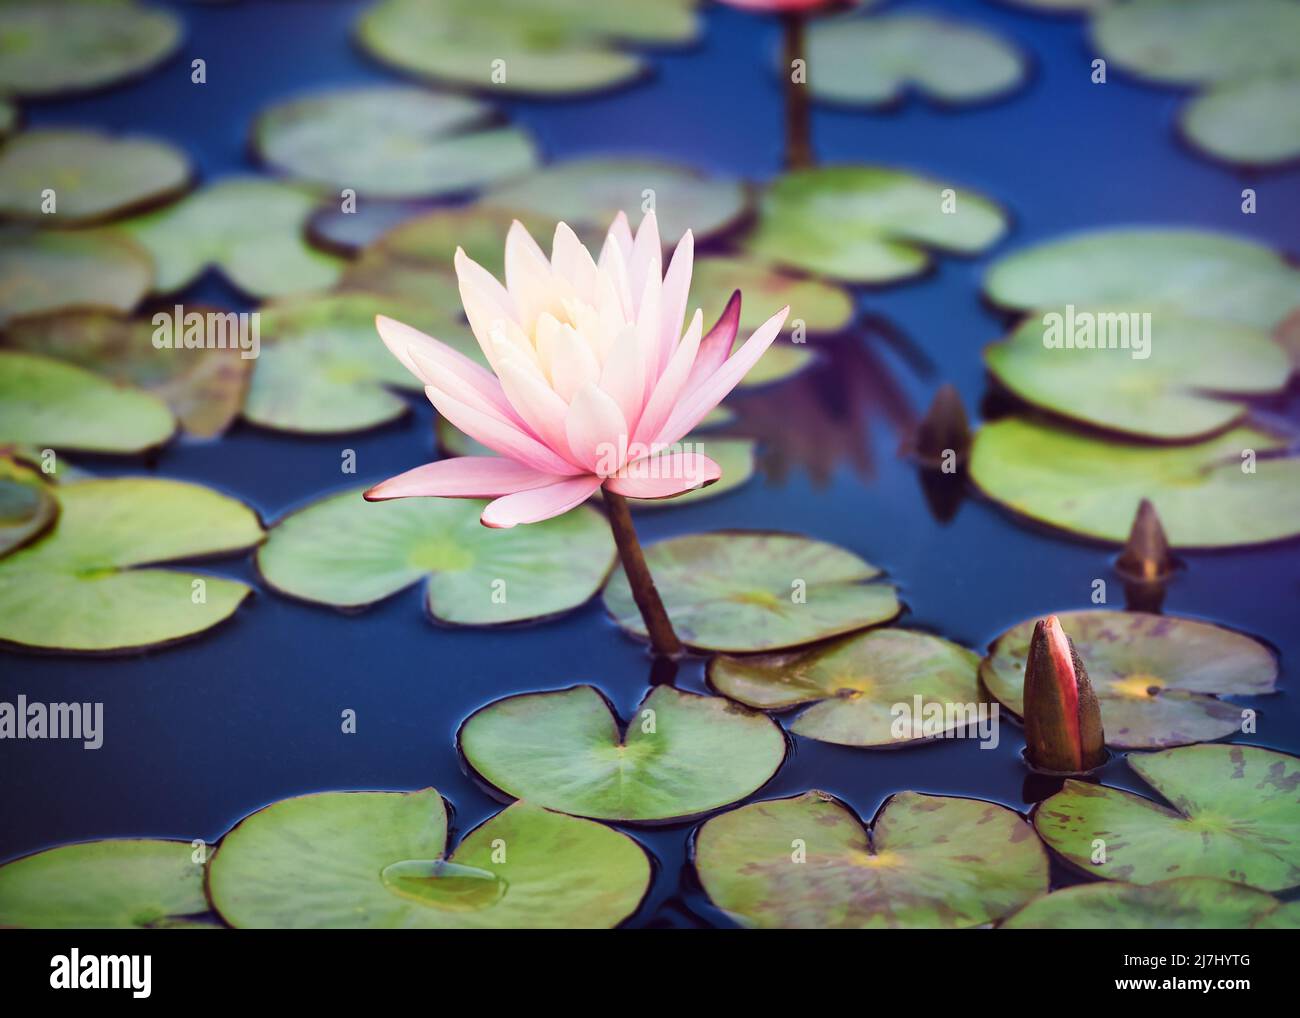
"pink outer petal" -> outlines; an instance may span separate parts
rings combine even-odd
[[[364,498],[369,501],[418,496],[464,498],[497,497],[554,483],[564,478],[542,472],[510,459],[494,457],[459,457],[424,464],[377,484],[364,493]]]
[[[721,468],[716,462],[704,454],[678,451],[649,457],[627,465],[616,475],[606,480],[605,487],[615,493],[629,497],[654,499],[667,498],[713,483],[721,477]]]
[[[719,319],[702,340],[691,371],[682,388],[683,393],[689,393],[718,370],[731,352],[739,327],[741,304],[741,292],[735,290]]]
[[[579,473],[579,469],[560,457],[541,442],[507,420],[493,416],[459,400],[435,386],[426,386],[426,394],[440,414],[457,428],[494,451],[525,464],[541,472],[567,476]]]
[[[658,358],[655,374],[656,378],[664,371],[682,334],[693,267],[693,233],[688,230],[678,243],[664,277],[661,294],[661,318],[662,322]]]
[[[582,475],[558,481],[547,486],[514,493],[495,500],[486,507],[480,518],[481,524],[493,528],[510,528],[520,524],[534,523],[563,514],[584,502],[601,485],[601,479],[593,475]]]
[[[687,380],[698,353],[702,328],[702,316],[697,310],[688,329],[657,382],[638,423],[634,435],[634,441],[648,444],[659,432],[670,416]]]
[[[518,417],[505,395],[498,379],[489,371],[449,346],[403,323],[381,315],[376,317],[376,328],[387,349],[422,383],[435,385],[446,391],[455,392],[462,401],[488,412],[494,412],[518,423]]]

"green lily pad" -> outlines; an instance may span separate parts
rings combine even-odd
[[[146,569],[134,567],[241,551],[257,543],[263,535],[255,513],[242,503],[199,485],[157,478],[115,478],[64,484],[55,489],[60,506],[59,521],[46,536],[0,560],[0,639],[28,646],[68,651],[120,651],[170,642],[202,632],[231,616],[251,589],[241,582],[171,569]]]
[[[1064,311],[1066,305],[1124,308],[1133,311],[1175,307],[1186,316],[1223,320],[1272,329],[1300,304],[1300,273],[1273,250],[1256,242],[1224,234],[1177,228],[1107,228],[1043,243],[1004,257],[992,266],[985,280],[985,291],[995,303],[1011,309]]]
[[[888,621],[901,611],[895,588],[886,582],[868,583],[882,575],[879,569],[844,548],[791,534],[753,531],[725,531],[672,538],[648,547],[646,560],[676,632],[684,643],[698,649],[741,652],[767,651],[796,646]],[[643,637],[647,633],[622,569],[613,573],[604,591],[605,607],[623,629]]]
[[[1289,162],[1300,157],[1300,74],[1293,70],[1290,74],[1225,82],[1204,92],[1183,108],[1179,117],[1182,131],[1197,148],[1210,155],[1229,162],[1255,166],[1265,166]]]
[[[1144,885],[1104,882],[1073,886],[1039,897],[999,925],[1006,929],[1244,929],[1278,909],[1280,904],[1274,896],[1225,880],[1201,877],[1185,877]]]
[[[162,141],[142,138],[117,138],[98,131],[70,129],[40,129],[22,133],[0,150],[0,214],[43,223],[75,224],[107,218],[174,197],[186,189],[192,176],[189,161],[183,152]],[[44,213],[44,190],[53,189],[56,203],[54,213]]]
[[[314,434],[343,433],[378,426],[407,413],[409,403],[391,389],[421,391],[421,383],[384,349],[375,329],[375,315],[383,313],[432,334],[469,356],[482,360],[481,350],[467,328],[419,306],[371,293],[321,294],[273,304],[262,309],[261,331],[263,343],[244,404],[243,417],[257,425],[278,430]]]
[[[1185,317],[1175,311],[1155,311],[1147,318],[1119,309],[1090,309],[1055,319],[1060,340],[1075,343],[1080,321],[1088,324],[1088,342],[1096,342],[1096,349],[1047,347],[1045,316],[1030,315],[1009,337],[986,348],[983,359],[993,376],[1019,398],[1061,416],[1136,436],[1171,441],[1201,439],[1244,419],[1248,406],[1231,398],[1281,392],[1293,370],[1287,353],[1266,331],[1235,323]]]
[[[883,283],[915,276],[926,269],[932,260],[925,248],[974,255],[997,241],[1006,230],[1006,218],[997,205],[973,191],[895,169],[862,165],[844,165],[786,173],[767,186],[760,201],[758,225],[746,244],[748,251],[760,259],[815,274],[856,283]],[[953,190],[956,212],[944,214],[945,191]]]
[[[137,453],[168,441],[176,424],[168,407],[158,397],[135,388],[124,386],[57,359],[14,351],[0,350],[0,441],[98,452]]]
[[[1172,547],[1232,547],[1283,539],[1300,533],[1300,458],[1274,456],[1286,443],[1263,431],[1244,426],[1192,445],[1160,446],[1094,436],[1026,418],[1008,417],[984,426],[976,434],[970,462],[971,476],[980,489],[996,502],[1021,515],[1073,533],[1119,543],[1125,542],[1142,497],[1153,501]],[[1255,473],[1242,470],[1254,452]]]
[[[0,50],[6,57],[0,68],[0,92],[29,96],[50,96],[90,90],[114,84],[154,68],[174,52],[183,34],[179,18],[165,11],[132,3],[95,4],[45,1],[0,4]]]
[[[1173,807],[1114,788],[1067,779],[1062,791],[1041,803],[1034,814],[1035,829],[1048,845],[1080,869],[1104,879],[1145,885],[1181,876],[1215,877],[1267,891],[1279,891],[1300,885],[1300,804],[1295,791],[1300,782],[1300,761],[1292,756],[1251,746],[1208,744],[1128,756],[1127,764]]]
[[[137,244],[104,231],[32,231],[9,229],[0,231],[0,325],[22,318],[67,310],[103,310],[130,312],[148,292],[155,274],[149,254]]]
[[[696,31],[692,0],[610,0],[595,6],[579,0],[553,0],[542,6],[523,0],[495,0],[490,5],[470,0],[383,0],[365,11],[356,29],[362,47],[380,61],[418,76],[484,90],[558,96],[586,93],[626,83],[644,72],[642,60],[612,47],[613,41],[684,42],[694,37]]]
[[[1277,908],[1258,917],[1252,924],[1252,928],[1261,929],[1300,929],[1300,902],[1293,901],[1285,904],[1280,904]]]
[[[339,200],[331,197],[314,212],[307,226],[308,235],[314,244],[327,250],[348,255],[356,254],[375,241],[387,231],[428,211],[428,203],[417,200],[363,200],[349,211],[344,211]]]
[[[621,210],[635,222],[639,220],[639,210],[654,207],[663,244],[674,245],[689,228],[697,242],[719,233],[734,224],[747,210],[747,197],[740,182],[709,177],[683,165],[638,159],[595,157],[562,161],[518,181],[493,189],[481,199],[485,205],[515,212],[529,213],[552,223],[563,220],[581,236],[601,235]]]
[[[1109,61],[1140,78],[1167,84],[1187,84],[1231,80],[1300,66],[1295,40],[1300,37],[1300,7],[1287,0],[1237,0],[1229,5],[1213,0],[1145,0],[1102,7],[1091,22],[1092,41]]]
[[[1221,695],[1252,696],[1274,693],[1278,664],[1269,649],[1249,637],[1218,626],[1189,619],[1124,611],[1090,610],[1057,614],[1084,663],[1101,708],[1107,744],[1120,749],[1145,749],[1175,746],[1221,738],[1241,730],[1242,709],[1217,699]],[[1026,657],[1036,618],[1024,621],[997,638],[980,666],[980,678],[990,693],[1015,715],[1023,716],[1023,683]]]
[[[345,268],[334,289],[346,293],[363,293],[395,300],[409,307],[420,308],[425,316],[434,311],[447,323],[460,318],[461,301],[456,277],[415,261],[392,256],[385,250],[376,246],[367,249]],[[481,350],[475,341],[473,351],[464,351],[483,361]],[[466,331],[463,324],[457,327],[457,334]],[[390,317],[396,317],[392,312],[383,312]]]
[[[467,97],[435,93],[421,88],[401,86],[366,86],[310,95],[273,106],[259,117],[254,128],[254,142],[261,157],[269,164],[297,178],[314,183],[355,190],[363,197],[403,198],[440,196],[475,189],[529,171],[537,161],[530,137],[520,128],[488,126],[493,110],[488,104]]]
[[[702,696],[659,685],[646,696],[623,731],[609,704],[595,688],[583,685],[557,691],[517,695],[494,702],[471,715],[462,726],[457,741],[466,760],[486,781],[509,795],[570,814],[617,821],[662,821],[701,814],[742,799],[769,781],[784,761],[787,746],[780,728],[767,718],[719,698]]]
[[[431,788],[416,792],[326,792],[278,801],[243,820],[224,838],[210,865],[209,890],[213,906],[231,926],[259,928],[594,928],[615,926],[638,908],[652,875],[647,855],[633,839],[597,823],[553,813],[529,803],[517,802],[468,833],[448,857],[446,808],[438,792]]]
[[[460,299],[455,287],[454,255],[457,248],[463,248],[469,257],[500,278],[504,278],[504,256],[505,238],[513,221],[518,218],[534,237],[544,244],[554,232],[556,221],[542,216],[505,208],[497,208],[479,203],[473,205],[433,210],[394,226],[365,248],[357,265],[369,259],[380,259],[390,267],[441,273],[450,280],[455,294],[454,307],[459,308]]]
[[[459,625],[488,625],[541,618],[565,612],[586,602],[601,585],[613,562],[615,549],[608,525],[597,511],[584,507],[540,523],[512,529],[490,529],[479,524],[483,501],[434,498],[409,498],[367,504],[360,488],[325,498],[279,520],[258,555],[258,566],[267,583],[278,591],[300,599],[343,607],[361,607],[377,602],[425,579],[426,608],[437,621]]]
[[[76,929],[161,929],[213,927],[220,924],[210,915],[204,888],[204,866],[194,861],[194,848],[187,842],[152,839],[111,839],[64,845],[29,855],[0,866],[0,927]]]
[[[811,791],[797,797],[753,803],[711,819],[700,828],[695,845],[695,865],[704,889],[715,904],[745,926],[770,928],[952,928],[978,926],[1000,919],[1048,888],[1048,859],[1029,825],[1011,809],[979,800],[901,792],[891,795],[867,832],[854,812],[825,792]]]
[[[8,456],[0,456],[0,557],[22,546],[47,531],[58,517],[58,502],[38,473],[18,460]]]
[[[694,263],[688,307],[701,307],[706,324],[717,321],[735,289],[742,290],[741,315],[737,340],[741,342],[783,306],[789,305],[791,310],[784,331],[789,334],[800,321],[807,333],[832,333],[841,331],[849,325],[854,315],[853,296],[841,287],[821,281],[793,276],[748,259],[724,256],[697,258]],[[751,375],[765,366],[773,351],[772,347],[759,361]]]
[[[807,31],[808,84],[815,98],[839,104],[877,106],[900,100],[910,87],[943,104],[978,102],[1005,95],[1022,83],[1027,71],[1027,63],[1015,47],[996,34],[970,24],[924,15],[896,15],[870,18],[848,17],[819,19]]]
[[[803,652],[741,657],[718,656],[709,661],[709,683],[723,695],[758,709],[779,711],[802,706],[808,706],[788,728],[793,733],[821,741],[852,746],[892,748],[966,729],[966,721],[942,710],[945,704],[976,704],[980,699],[976,678],[979,656],[949,641],[924,633],[885,628],[858,634]],[[942,709],[935,730],[921,728],[925,708],[900,729],[894,707],[902,703],[912,712],[915,696]]]
[[[163,400],[188,434],[207,438],[222,434],[240,412],[252,360],[242,357],[238,346],[186,349],[154,346],[153,338],[161,327],[151,321],[90,312],[52,315],[20,322],[7,329],[0,344],[34,353],[48,354],[121,384],[138,386]],[[221,315],[223,334],[229,343],[238,343],[236,316],[211,308],[186,305],[186,314]],[[103,422],[94,422],[87,432],[96,436]],[[163,337],[175,341],[169,330]]]
[[[195,282],[206,269],[219,268],[236,288],[252,297],[267,298],[329,288],[338,277],[342,261],[310,246],[302,234],[317,199],[310,190],[280,182],[255,178],[229,178],[210,185],[168,208],[123,222],[117,229],[143,246],[153,257],[157,270],[153,293],[171,294]]]
[[[0,98],[0,138],[4,138],[10,135],[17,129],[20,119],[18,107],[10,100]]]

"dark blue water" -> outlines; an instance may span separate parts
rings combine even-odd
[[[761,478],[718,501],[642,515],[643,540],[728,526],[790,529],[843,545],[889,570],[909,606],[904,621],[978,648],[1023,617],[1087,606],[1093,578],[1108,580],[1112,607],[1124,607],[1110,549],[1017,524],[992,505],[968,497],[945,526],[932,517],[915,471],[895,456],[899,428],[946,379],[976,408],[988,389],[978,352],[1000,332],[1000,318],[980,302],[979,282],[989,262],[1008,251],[1074,229],[1124,223],[1185,224],[1229,230],[1294,250],[1300,214],[1300,170],[1244,175],[1193,156],[1173,136],[1172,121],[1181,96],[1112,77],[1104,87],[1089,83],[1090,54],[1080,21],[955,0],[899,6],[951,12],[999,30],[1031,54],[1036,70],[1028,87],[1004,103],[955,113],[914,101],[885,116],[817,109],[813,136],[821,159],[896,163],[980,189],[1010,209],[1014,228],[997,248],[974,260],[943,259],[924,280],[863,294],[864,324],[841,339],[822,370],[738,404],[773,440],[767,461],[782,479]],[[216,839],[242,816],[275,799],[318,790],[437,787],[455,807],[455,830],[463,834],[499,807],[465,772],[452,742],[463,717],[505,694],[589,682],[601,687],[626,717],[646,691],[648,660],[593,603],[560,621],[491,634],[434,627],[423,617],[420,592],[413,588],[356,617],[258,592],[229,624],[181,647],[117,659],[75,659],[0,652],[0,699],[103,700],[106,742],[96,753],[58,742],[5,743],[0,750],[0,859],[70,840],[133,834]],[[183,51],[153,76],[100,96],[26,107],[29,122],[83,124],[160,135],[188,149],[206,179],[250,169],[245,145],[251,119],[268,103],[313,86],[393,80],[348,41],[358,3],[249,3],[179,7],[189,27]],[[636,87],[578,102],[506,102],[508,115],[533,131],[548,159],[598,152],[653,154],[724,174],[764,179],[781,168],[781,101],[768,64],[778,42],[773,22],[711,7],[700,46],[654,54],[655,76]],[[415,401],[405,421],[365,434],[309,441],[238,426],[220,442],[172,444],[155,461],[79,460],[105,474],[151,472],[210,484],[249,501],[268,522],[323,493],[383,478],[431,457],[431,407]],[[1300,751],[1300,717],[1293,689],[1300,672],[1300,543],[1190,555],[1168,594],[1165,611],[1210,618],[1261,636],[1282,654],[1281,693],[1242,703],[1260,711],[1255,744]],[[887,753],[850,750],[795,738],[792,756],[761,797],[825,788],[869,818],[890,793],[905,788],[991,798],[1024,808],[1026,790],[1019,729],[1005,725],[999,751],[960,740]],[[631,830],[660,860],[655,882],[632,925],[726,924],[694,885],[685,856],[690,824]],[[823,484],[781,451],[812,426],[823,429],[813,447],[844,449]],[[244,306],[221,282],[209,278],[185,295]],[[246,557],[204,567],[257,583]],[[1269,407],[1300,419],[1295,386]],[[197,56],[208,63],[208,85],[191,86],[188,65]],[[678,676],[683,688],[704,690],[700,661]],[[1259,214],[1241,215],[1240,190],[1259,190]],[[1121,760],[1114,760],[1104,780],[1135,788]],[[339,474],[342,448],[357,450],[358,476]],[[344,708],[357,711],[357,734],[339,733]],[[783,410],[815,398],[824,413]]]

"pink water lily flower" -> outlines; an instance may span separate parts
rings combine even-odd
[[[789,309],[780,310],[731,354],[739,323],[740,297],[735,293],[716,325],[705,335],[699,309],[683,332],[693,257],[692,234],[682,237],[664,273],[660,237],[654,213],[649,212],[633,237],[626,215],[618,214],[595,261],[567,224],[558,224],[549,260],[519,221],[511,226],[505,244],[505,286],[458,248],[454,260],[466,317],[492,371],[408,325],[380,316],[376,326],[385,345],[426,387],[427,396],[445,420],[500,455],[451,458],[422,465],[383,482],[366,492],[367,500],[422,496],[494,499],[480,515],[483,525],[502,528],[545,520],[580,505],[602,486],[611,494],[641,498],[666,498],[717,480],[721,469],[706,454],[676,445],[736,386],[778,335]]]

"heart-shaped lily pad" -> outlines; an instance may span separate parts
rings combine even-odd
[[[0,50],[6,57],[0,68],[0,92],[32,96],[48,96],[100,88],[151,69],[176,50],[182,33],[180,20],[169,12],[128,2],[115,3],[33,2],[0,3]]]
[[[9,456],[0,456],[0,557],[27,543],[48,530],[58,516],[58,502],[38,472],[16,458]]]
[[[1300,457],[1271,455],[1283,450],[1285,442],[1256,428],[1241,427],[1193,445],[1163,446],[1098,437],[1030,419],[1010,417],[983,426],[976,435],[969,468],[974,482],[993,500],[1022,515],[1077,534],[1121,543],[1126,540],[1141,499],[1147,498],[1155,505],[1171,545],[1178,547],[1231,547],[1282,539],[1300,533]]]
[[[747,242],[748,250],[759,258],[799,270],[857,283],[882,283],[915,276],[931,263],[926,248],[972,255],[995,243],[1006,230],[1006,218],[996,204],[968,189],[894,169],[861,165],[844,165],[786,173],[767,186],[760,201],[758,226]]]
[[[227,345],[223,348],[209,347],[155,346],[153,340],[163,326],[144,319],[131,319],[99,313],[66,313],[25,320],[7,328],[0,344],[35,353],[44,353],[85,368],[123,385],[137,385],[164,400],[188,434],[210,438],[224,432],[240,411],[252,361],[240,355],[238,315],[206,307],[187,305],[184,313],[196,323],[218,322]],[[104,422],[91,422],[86,430],[97,438]],[[169,325],[161,338],[176,344],[177,340]],[[184,319],[176,325],[184,329]]]
[[[782,306],[789,305],[791,310],[784,330],[788,335],[800,322],[807,333],[835,333],[848,326],[854,315],[854,297],[843,288],[826,282],[790,275],[749,259],[724,256],[701,257],[694,261],[688,307],[701,307],[706,322],[711,323],[718,320],[735,290],[743,292],[738,341],[757,328]],[[769,348],[750,375],[764,367],[776,348]]]
[[[1281,904],[1273,896],[1229,881],[1203,877],[1185,877],[1144,885],[1115,882],[1099,882],[1068,887],[1036,899],[999,925],[1006,929],[1245,929],[1277,910]]]
[[[753,803],[711,819],[698,830],[693,861],[711,901],[745,926],[772,928],[953,928],[977,926],[1000,919],[1048,888],[1048,859],[1031,827],[1015,812],[990,802],[900,791],[889,798],[867,832],[853,811],[826,793],[812,790],[797,797]]]
[[[1083,307],[1113,307],[1136,311],[1175,307],[1186,316],[1234,321],[1271,330],[1300,304],[1300,273],[1269,247],[1227,234],[1175,228],[1109,228],[1070,236],[1016,252],[997,261],[985,278],[985,291],[996,304],[1015,309],[1064,312],[1068,303]]]
[[[696,32],[692,0],[610,0],[594,5],[581,0],[549,0],[544,6],[525,0],[495,0],[490,5],[470,0],[383,0],[366,10],[357,27],[361,46],[382,62],[424,77],[485,90],[557,96],[579,94],[622,84],[643,73],[642,60],[612,47],[612,41],[685,42]]]
[[[205,866],[194,861],[194,848],[187,842],[151,839],[111,839],[64,845],[29,855],[0,866],[0,927],[79,929],[140,929],[209,928],[220,925],[210,913],[203,885]]]
[[[1185,106],[1180,115],[1181,130],[1200,150],[1225,161],[1256,166],[1286,163],[1300,157],[1300,71],[1294,70],[1288,74],[1225,82],[1208,90]]]
[[[53,128],[23,132],[0,151],[0,214],[44,223],[75,224],[106,218],[174,197],[188,186],[191,170],[186,154],[162,141],[140,138],[116,138],[97,131]],[[54,191],[54,211],[50,214],[45,206],[46,189]]]
[[[128,312],[145,296],[154,280],[154,265],[147,250],[125,238],[100,230],[67,232],[61,231],[0,230],[0,325],[17,319],[66,310],[104,310]]]
[[[255,297],[272,297],[326,289],[336,281],[341,265],[340,259],[311,247],[303,237],[305,224],[317,201],[311,190],[277,181],[254,178],[230,178],[211,184],[168,208],[123,222],[117,229],[143,246],[152,256],[157,269],[154,293],[169,294],[185,288],[209,268],[219,268],[238,290]]]
[[[110,381],[84,369],[53,358],[14,351],[0,350],[0,442],[5,442],[113,453],[135,453],[166,442],[174,432],[175,422],[166,404],[154,395]]]
[[[725,531],[672,538],[648,547],[646,560],[677,634],[685,644],[700,649],[739,652],[764,651],[796,646],[888,621],[901,611],[894,586],[882,582],[868,583],[882,575],[879,569],[844,548],[792,534],[751,531]],[[642,637],[647,633],[622,569],[615,571],[604,591],[605,606],[621,627]]]
[[[808,705],[789,728],[793,733],[817,740],[851,746],[892,748],[973,728],[977,716],[946,710],[948,704],[976,704],[980,699],[976,678],[979,657],[963,647],[929,634],[885,627],[801,652],[743,657],[717,656],[710,661],[708,674],[711,685],[724,695],[752,707],[777,711]],[[926,723],[931,704],[938,707],[937,717]],[[900,704],[908,709],[904,715],[895,710]],[[913,709],[918,696],[922,709]]]
[[[242,412],[247,420],[264,427],[302,433],[341,433],[373,427],[402,416],[408,409],[407,401],[390,389],[421,390],[420,381],[384,351],[375,331],[375,315],[384,313],[433,335],[469,356],[482,359],[480,349],[467,328],[421,306],[370,293],[322,294],[269,305],[261,311],[262,346]]]
[[[170,569],[147,569],[135,567],[238,551],[257,543],[263,535],[255,514],[240,502],[199,485],[157,478],[116,478],[63,484],[54,489],[61,511],[54,528],[34,543],[0,559],[0,638],[26,646],[68,651],[117,651],[166,643],[202,632],[229,617],[251,590],[242,582]]]
[[[910,87],[945,104],[977,102],[1004,95],[1019,86],[1026,73],[1026,61],[1014,47],[997,35],[973,25],[926,15],[897,15],[871,18],[845,17],[818,20],[807,33],[808,84],[815,98],[841,104],[875,106],[899,100]]]
[[[552,165],[522,180],[492,190],[482,198],[485,205],[511,211],[528,213],[551,222],[564,221],[581,235],[602,234],[620,211],[632,214],[638,209],[655,209],[663,244],[675,244],[689,228],[698,242],[725,230],[739,219],[748,206],[745,192],[740,182],[705,176],[691,168],[676,164],[626,158],[596,157],[570,160]]]
[[[1104,879],[1146,884],[1183,876],[1217,877],[1271,892],[1300,886],[1300,759],[1250,745],[1208,744],[1128,756],[1127,762],[1172,808],[1123,790],[1067,779],[1062,791],[1041,803],[1033,815],[1036,829],[1046,843],[1080,869]]]
[[[437,621],[462,625],[490,625],[545,617],[570,610],[586,602],[599,587],[612,565],[615,549],[608,525],[596,510],[584,507],[528,527],[493,529],[480,525],[483,501],[416,497],[368,504],[358,488],[325,498],[278,521],[258,555],[258,567],[269,585],[295,598],[342,607],[364,607],[426,579],[426,608]]]
[[[1170,441],[1202,438],[1242,420],[1248,408],[1229,397],[1276,393],[1284,389],[1293,368],[1286,352],[1266,331],[1235,323],[1185,317],[1176,311],[1158,310],[1146,316],[1119,309],[1089,309],[1041,316],[1031,314],[1009,337],[985,349],[984,361],[995,378],[1023,400],[1062,416],[1132,435]],[[1082,339],[1093,345],[1078,347]]]
[[[506,794],[571,814],[618,821],[659,821],[702,814],[736,801],[754,792],[772,777],[785,759],[786,743],[780,728],[762,714],[754,713],[721,698],[702,696],[657,685],[638,707],[623,733],[609,703],[591,686],[508,697],[480,709],[465,721],[458,736],[461,753],[479,775]]]
[[[356,190],[364,203],[366,196],[392,198],[431,197],[471,190],[521,174],[533,168],[537,158],[530,137],[519,128],[488,126],[493,108],[479,100],[404,86],[367,86],[314,94],[273,106],[259,117],[254,129],[254,142],[261,157],[273,166],[297,178],[314,183]]]
[[[447,855],[447,812],[439,793],[431,788],[416,792],[327,792],[283,800],[247,817],[225,836],[210,866],[209,891],[214,908],[232,926],[260,928],[521,928],[613,927],[637,909],[650,880],[650,861],[635,840],[602,825],[548,811],[531,803],[517,802],[468,833],[452,853]]]
[[[1084,663],[1100,705],[1107,744],[1117,748],[1136,749],[1167,747],[1221,738],[1241,730],[1242,710],[1216,698],[1220,695],[1255,696],[1274,692],[1278,664],[1267,647],[1246,636],[1218,626],[1189,619],[1125,611],[1091,610],[1057,614]],[[980,666],[980,679],[991,694],[1017,716],[1023,715],[1023,683],[1026,657],[1036,618],[1024,621],[997,638]]]

